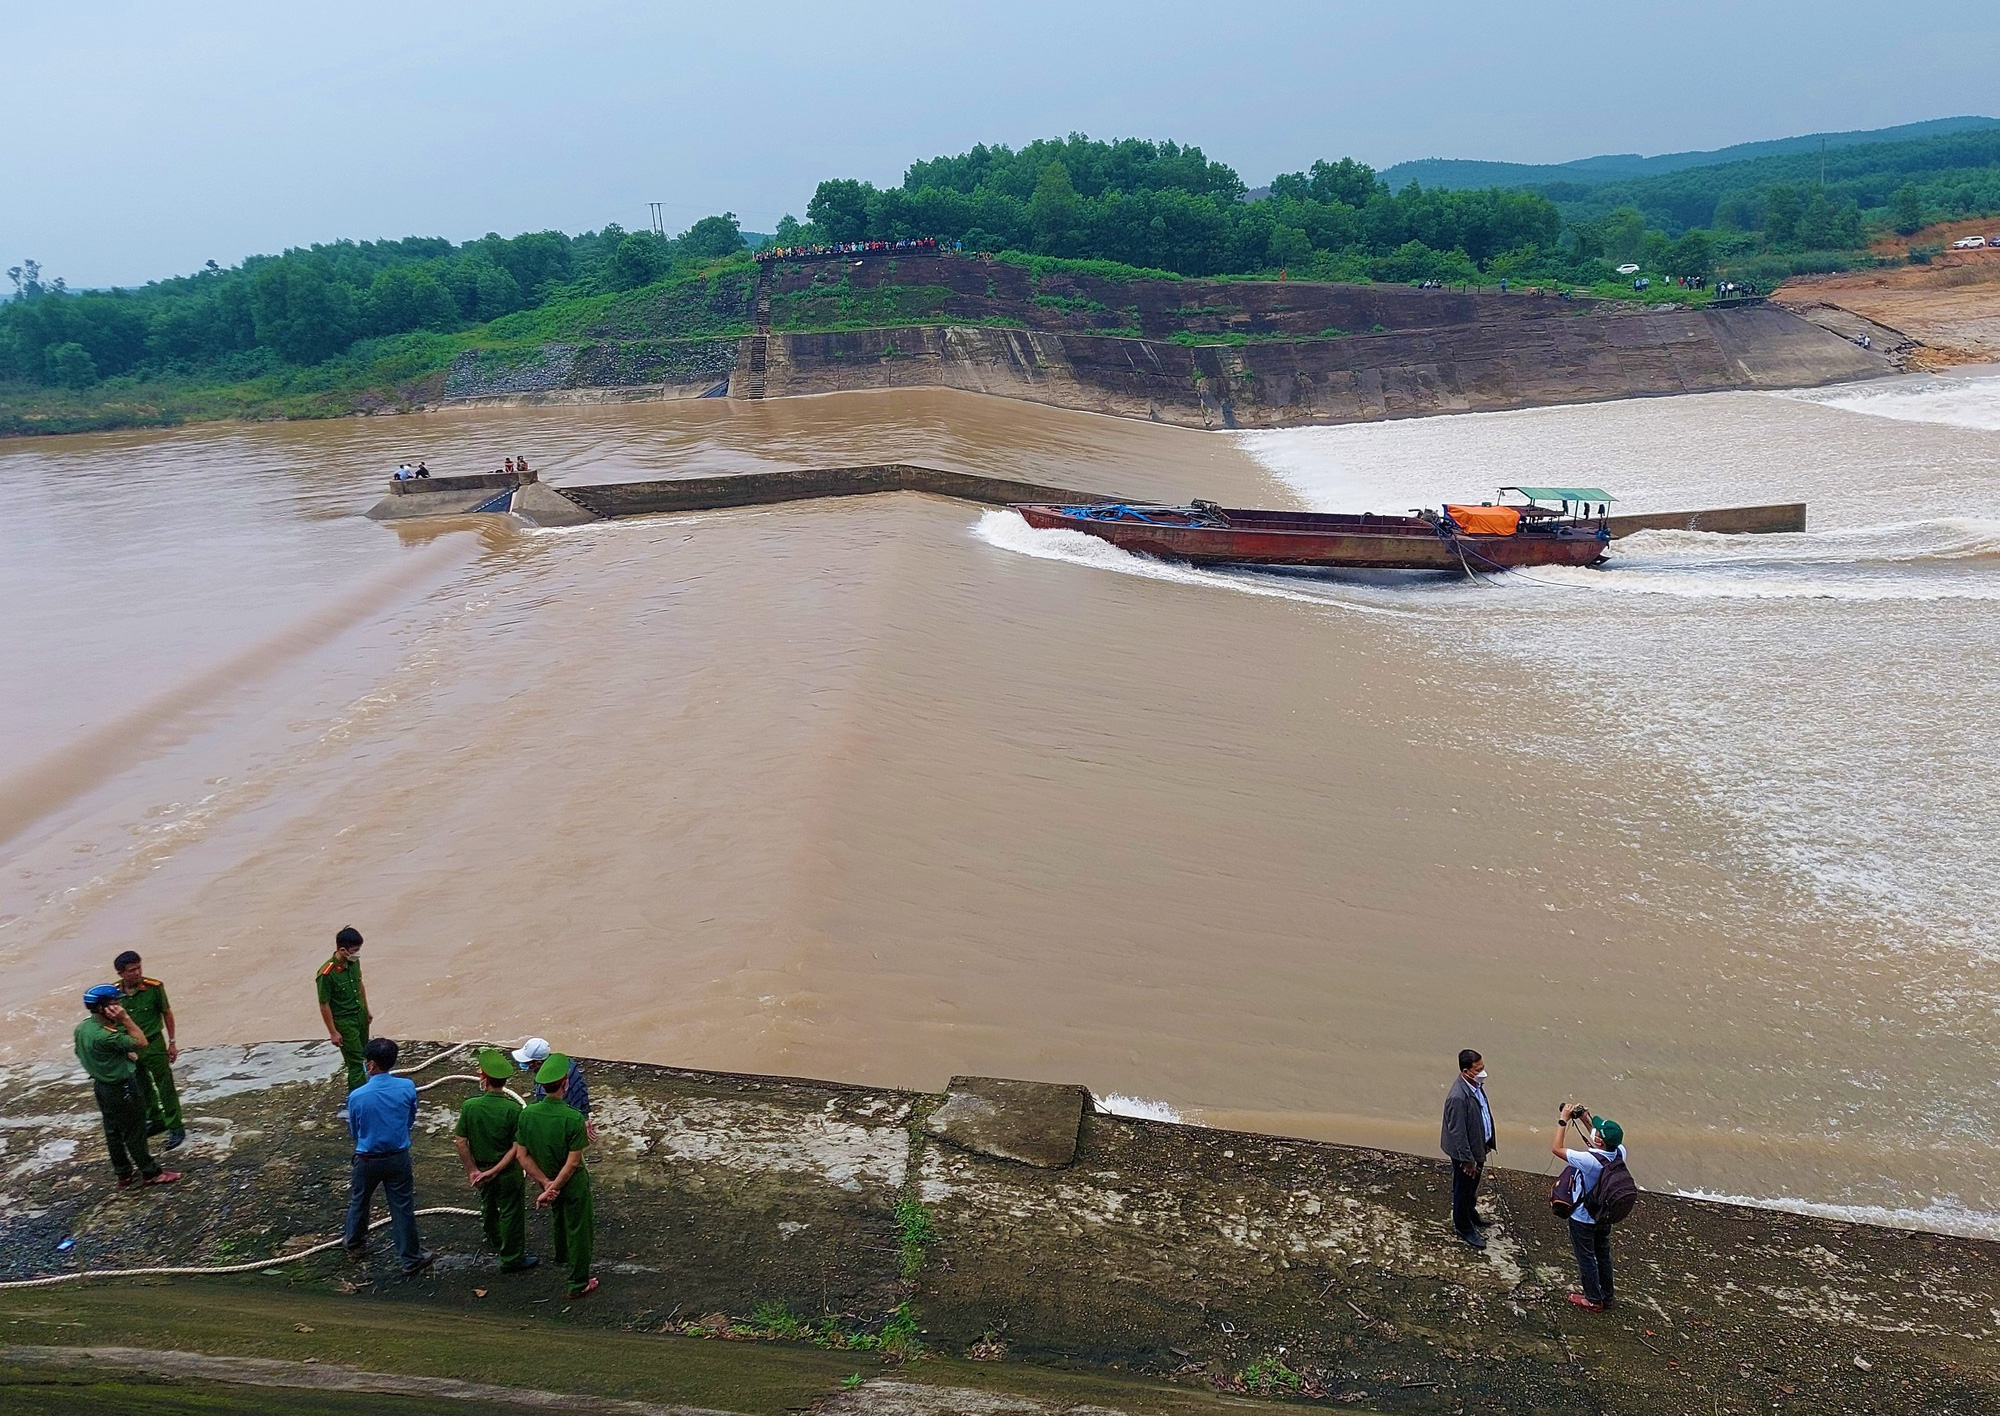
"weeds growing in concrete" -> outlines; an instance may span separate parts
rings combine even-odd
[[[896,1204],[895,1215],[898,1223],[902,1279],[912,1282],[922,1269],[927,1249],[937,1241],[938,1235],[930,1213],[920,1201],[912,1196],[905,1196]]]
[[[1237,1380],[1246,1391],[1262,1394],[1287,1394],[1299,1392],[1303,1378],[1290,1368],[1278,1356],[1266,1355],[1253,1361],[1237,1375]]]

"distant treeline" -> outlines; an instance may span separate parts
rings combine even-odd
[[[358,341],[419,331],[450,332],[568,297],[633,289],[746,248],[734,214],[704,218],[674,240],[611,226],[575,237],[551,230],[505,238],[493,234],[459,245],[437,238],[319,244],[199,272],[129,290],[72,293],[30,261],[9,269],[15,297],[0,307],[0,377],[77,388],[127,374],[209,373],[242,380],[285,366],[313,365],[345,352]]]
[[[1807,244],[1840,236],[1857,237],[1864,226],[1907,226],[1910,231],[1930,222],[2000,211],[2000,128],[1987,128],[1913,140],[1830,147],[1826,152],[1790,153],[1683,170],[1640,179],[1589,183],[1543,182],[1524,189],[1554,200],[1572,226],[1601,218],[1624,206],[1637,210],[1647,225],[1673,235],[1690,228],[1710,228],[1719,233],[1766,233],[1777,246]],[[1809,207],[1826,213],[1806,218]]]

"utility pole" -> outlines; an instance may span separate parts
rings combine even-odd
[[[652,230],[655,235],[664,239],[665,235],[662,202],[655,201],[649,203]]]
[[[1826,141],[1823,136],[1821,143],[1820,155],[1821,159],[1820,166],[1820,190],[1824,192],[1825,182]]]

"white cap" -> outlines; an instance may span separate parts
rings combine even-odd
[[[550,1055],[551,1049],[550,1045],[544,1038],[530,1037],[520,1048],[513,1051],[511,1055],[518,1064],[525,1066],[544,1060]]]

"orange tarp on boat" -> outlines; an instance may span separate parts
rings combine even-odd
[[[1507,506],[1445,505],[1445,511],[1465,534],[1500,535],[1512,535],[1517,532],[1519,521],[1519,509]]]

